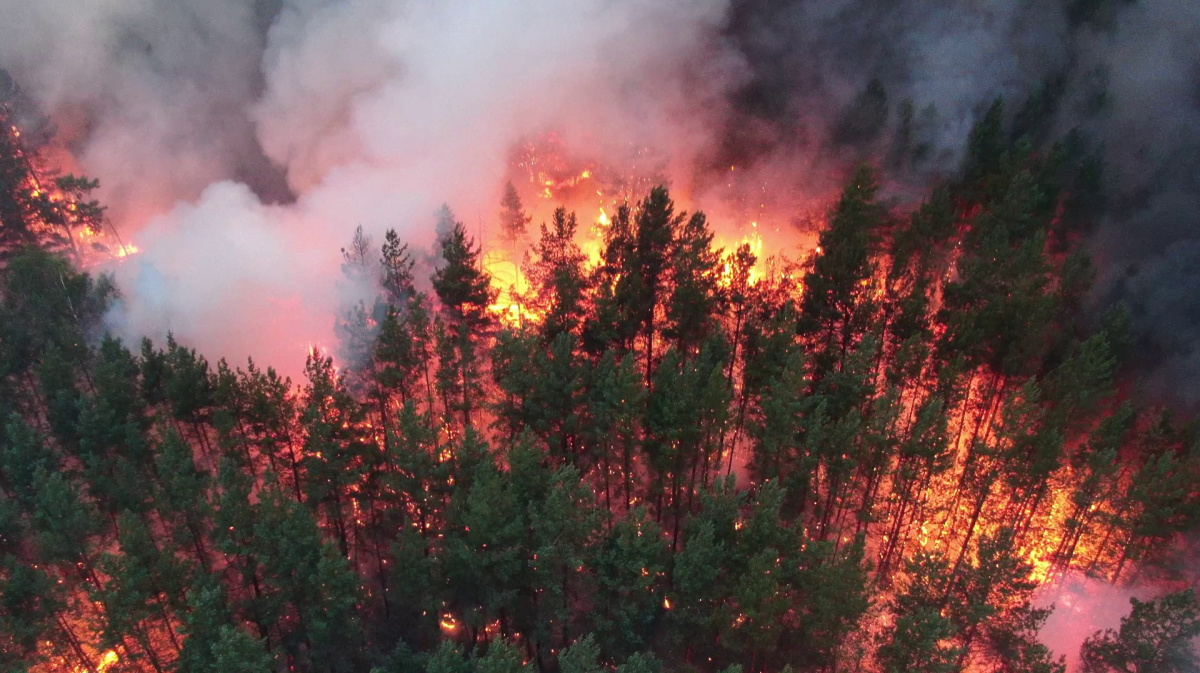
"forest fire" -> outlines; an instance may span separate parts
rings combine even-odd
[[[138,252],[136,247],[122,242],[111,224],[105,221],[103,209],[98,202],[88,197],[99,183],[69,174],[61,176],[54,170],[43,165],[37,148],[29,148],[18,127],[9,123],[3,123],[6,132],[0,139],[0,145],[7,154],[6,178],[16,182],[6,209],[12,214],[10,221],[19,212],[25,225],[20,228],[6,221],[5,241],[0,242],[9,246],[17,244],[24,235],[69,250],[77,264],[89,267],[102,257],[123,258]],[[0,103],[0,119],[8,120],[10,112]]]
[[[303,379],[294,383],[268,368],[217,363],[174,339],[131,347],[101,333],[113,288],[86,275],[88,249],[120,259],[138,248],[108,241],[100,205],[85,199],[95,183],[69,176],[47,183],[12,129],[7,149],[23,174],[7,187],[30,236],[5,246],[4,327],[24,345],[5,376],[0,477],[4,592],[16,586],[34,599],[0,604],[0,625],[28,624],[28,636],[0,642],[0,654],[35,671],[168,671],[251,662],[256,670],[566,670],[570,661],[637,672],[680,663],[711,673],[739,664],[749,671],[1063,671],[1064,662],[1037,637],[1052,611],[1040,607],[1059,585],[1082,576],[1115,586],[1156,561],[1194,525],[1200,510],[1196,429],[1119,391],[1124,316],[1089,330],[1079,315],[1085,275],[1065,253],[1073,169],[1011,143],[1003,129],[980,126],[997,155],[970,156],[968,175],[906,211],[881,199],[878,174],[866,166],[851,176],[814,233],[790,230],[762,199],[751,219],[679,206],[654,170],[572,159],[550,139],[521,146],[495,222],[478,242],[447,206],[438,212],[439,240],[427,256],[390,229],[378,249],[360,225],[343,256],[345,281],[360,293],[337,318],[338,360],[310,345]],[[1161,624],[1177,650],[1200,630],[1200,605],[1186,590],[1134,606],[1130,619]],[[1079,657],[1104,662],[1127,632],[1088,634]]]

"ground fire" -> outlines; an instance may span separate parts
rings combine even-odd
[[[1118,309],[1093,326],[1081,312],[1091,270],[1077,243],[1086,211],[1075,196],[1091,157],[1014,143],[990,115],[976,129],[963,175],[935,186],[919,207],[897,208],[879,198],[880,173],[860,167],[824,205],[816,231],[799,231],[765,203],[741,221],[690,209],[655,176],[570,158],[547,137],[518,148],[494,221],[474,234],[448,207],[438,213],[434,263],[392,231],[377,242],[360,229],[343,253],[346,279],[373,292],[335,317],[340,344],[310,348],[303,380],[284,379],[265,363],[212,361],[179,342],[126,344],[104,334],[106,312],[121,292],[101,270],[138,251],[108,224],[86,178],[50,176],[14,125],[3,123],[0,412],[0,661],[18,671],[626,671],[1063,671],[1067,653],[1093,670],[1187,670],[1200,612],[1185,575],[1168,571],[1198,515],[1200,466],[1194,423],[1145,403],[1122,387],[1129,318]],[[1166,597],[1135,603],[1121,631],[1097,632],[1076,652],[1053,651],[1037,639],[1059,588],[1082,578],[1102,586],[1153,580]]]

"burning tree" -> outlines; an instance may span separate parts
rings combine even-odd
[[[314,349],[299,385],[255,364],[215,363],[169,337],[164,350],[147,341],[136,351],[97,332],[114,290],[45,249],[21,249],[33,223],[76,229],[39,211],[13,132],[3,149],[11,188],[0,209],[11,240],[0,298],[0,658],[36,670],[494,670],[720,670],[1061,671],[1063,664],[1035,638],[1049,611],[1034,606],[1033,591],[1079,571],[1114,582],[1133,576],[1197,520],[1195,428],[1118,391],[1125,336],[1119,313],[1095,331],[1079,319],[1088,265],[1072,248],[1072,191],[1086,158],[1010,142],[996,110],[973,133],[968,167],[909,213],[883,203],[874,170],[857,170],[832,206],[816,247],[795,261],[774,256],[753,236],[722,250],[719,222],[680,209],[664,186],[601,213],[603,244],[592,255],[578,216],[560,207],[537,230],[516,289],[509,290],[449,208],[441,210],[432,293],[419,289],[419,255],[390,230],[379,247],[360,230],[344,253],[347,275],[367,296],[340,320],[354,358],[334,360]],[[1083,656],[1095,670],[1171,665],[1196,621],[1187,595],[1136,605],[1122,630],[1093,637]],[[510,234],[529,223],[514,186],[504,200]],[[77,209],[94,183],[68,180],[57,187]],[[869,90],[845,131],[856,133],[878,97]],[[562,172],[577,183],[594,179],[590,169]]]

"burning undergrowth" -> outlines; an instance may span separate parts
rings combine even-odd
[[[1137,355],[1177,313],[1161,300],[1188,267],[1183,227],[1114,252],[1113,237],[1189,188],[1185,160],[1162,154],[1163,138],[1129,121],[1149,59],[1183,49],[1174,38],[1138,41],[1169,19],[1184,33],[1198,22],[1180,2],[977,3],[968,8],[878,7],[864,3],[642,1],[496,4],[356,1],[116,3],[74,16],[57,3],[17,10],[30,34],[0,45],[0,62],[24,87],[9,91],[10,110],[44,109],[60,133],[7,136],[13,222],[90,270],[111,272],[122,296],[99,318],[108,291],[37,255],[14,265],[23,292],[57,276],[44,321],[69,337],[25,338],[6,387],[5,452],[28,449],[42,476],[4,464],[4,493],[31,542],[10,556],[65,588],[46,592],[48,644],[20,649],[49,670],[166,669],[234,648],[280,667],[350,670],[463,662],[451,644],[549,671],[577,655],[637,669],[656,654],[684,666],[890,670],[1057,670],[1037,631],[1058,653],[1075,654],[1085,634],[1053,635],[1080,609],[1097,619],[1137,581],[1193,528],[1196,514],[1194,428],[1142,399]],[[34,491],[51,492],[95,515],[64,534]],[[1172,57],[1159,72],[1168,108],[1192,114],[1183,69]],[[306,539],[286,558],[256,539]],[[138,481],[157,484],[149,505],[120,489]],[[1116,272],[1113,260],[1145,253],[1147,268]],[[143,348],[135,354],[94,336],[106,329]],[[48,171],[52,164],[97,175],[102,185]],[[1113,291],[1134,301],[1132,313],[1106,310]],[[1160,358],[1190,357],[1186,344],[1158,344]],[[167,569],[202,583],[171,593]],[[1191,629],[1186,601],[1167,616]],[[165,478],[169,468],[196,480],[191,486]],[[1157,595],[1179,575],[1148,580]],[[1117,171],[1102,172],[1105,140]],[[228,624],[206,633],[201,616]],[[290,575],[274,567],[304,557]],[[1080,251],[1098,252],[1098,274]]]

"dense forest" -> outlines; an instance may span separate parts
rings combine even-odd
[[[105,221],[86,178],[44,179],[17,129],[5,123],[0,143],[0,669],[21,671],[496,673],[713,671],[1062,672],[1065,664],[1036,638],[1051,609],[1034,605],[1033,590],[1076,573],[1118,584],[1166,560],[1176,541],[1197,525],[1200,463],[1195,425],[1124,393],[1122,360],[1131,346],[1120,308],[1099,320],[1082,310],[1092,270],[1078,243],[1101,205],[1099,162],[1075,137],[1037,152],[997,103],[974,129],[962,174],[934,188],[922,205],[905,213],[883,201],[874,168],[855,171],[830,209],[817,248],[801,260],[758,260],[750,246],[720,251],[704,214],[679,212],[665,187],[637,196],[612,216],[598,264],[577,246],[577,217],[563,209],[536,227],[510,188],[497,221],[528,282],[515,307],[500,305],[476,244],[448,207],[436,214],[439,236],[431,279],[416,277],[425,252],[412,250],[393,230],[380,243],[359,232],[343,252],[345,275],[378,291],[339,317],[337,358],[314,349],[301,382],[254,363],[212,362],[178,342],[126,344],[104,334],[104,316],[120,289],[75,265]],[[1094,634],[1080,652],[1086,671],[1195,671],[1190,640],[1200,632],[1200,603],[1186,589],[1133,605],[1119,629]]]

